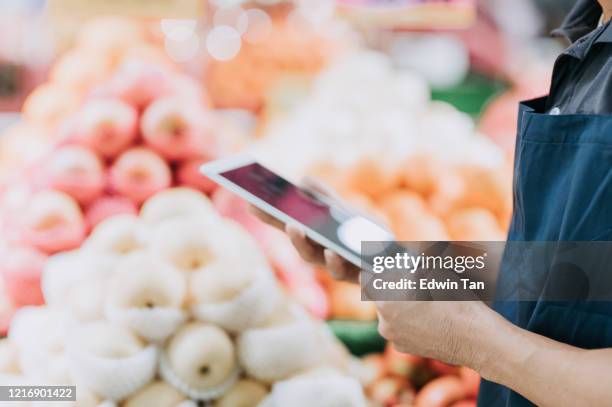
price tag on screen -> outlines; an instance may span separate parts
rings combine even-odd
[[[476,0],[336,0],[338,13],[342,17],[346,18],[355,23],[361,25],[392,29],[417,29],[421,30],[462,29],[470,27],[476,21]]]

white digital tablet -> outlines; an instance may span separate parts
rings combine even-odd
[[[299,187],[255,161],[251,156],[239,155],[225,158],[204,164],[199,170],[206,176],[239,196],[263,211],[284,223],[296,223],[302,226],[307,236],[314,241],[335,252],[358,267],[363,267],[360,255],[362,241],[390,241],[394,239],[393,235],[387,230],[365,217],[348,211],[333,203],[330,199]]]

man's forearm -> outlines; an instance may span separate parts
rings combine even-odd
[[[612,374],[612,349],[590,350],[579,349],[524,330],[517,327],[496,315],[489,315],[481,326],[482,330],[476,339],[476,348],[480,349],[479,356],[474,357],[474,368],[480,372],[484,378],[504,385],[511,388],[538,405],[559,407],[566,406],[601,406],[609,404],[612,399],[612,386],[610,386]]]

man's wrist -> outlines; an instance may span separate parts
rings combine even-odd
[[[471,359],[466,365],[479,372],[483,378],[499,383],[506,384],[513,378],[534,352],[534,344],[529,342],[525,335],[523,330],[513,325],[491,309],[487,308],[486,312],[482,312],[471,332],[472,354]]]
[[[465,302],[461,304],[465,308],[463,314],[466,317],[461,320],[456,321],[456,329],[452,343],[453,349],[450,349],[454,355],[453,363],[469,367],[477,371],[486,368],[496,352],[496,348],[495,343],[499,340],[495,337],[499,329],[498,314],[489,308],[484,303],[478,302]]]

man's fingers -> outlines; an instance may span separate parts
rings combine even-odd
[[[284,229],[284,225],[281,221],[270,215],[258,208],[250,204],[248,207],[249,212],[255,216],[262,221],[272,226],[282,230]]]
[[[327,269],[330,273],[334,279],[341,280],[345,279],[346,275],[346,270],[344,269],[344,265],[339,257],[334,254],[331,250],[325,248],[324,253],[325,261]]]
[[[355,283],[358,282],[359,276],[359,269],[351,263],[329,249],[325,249],[324,252],[326,267],[334,279],[347,281]]]
[[[325,265],[333,277],[338,280],[342,280],[355,283],[359,282],[360,269],[330,250],[326,250],[320,245],[314,242],[306,236],[302,228],[294,224],[287,225],[253,205],[249,205],[249,211],[262,221],[277,228],[285,231],[298,252],[305,261],[319,265]],[[313,178],[304,178],[303,185],[305,190],[310,191],[315,195],[321,195],[333,200],[337,206],[346,207],[342,201],[336,198],[335,194],[332,190],[322,183]]]
[[[298,225],[289,224],[284,228],[287,234],[300,255],[305,261],[319,265],[324,265],[323,247],[307,238],[303,230]]]
[[[299,254],[305,261],[319,265],[326,265],[330,272],[336,279],[354,282],[358,281],[359,272],[358,268],[353,265],[334,253],[328,250],[329,254],[325,255],[323,247],[309,239],[305,234],[302,228],[294,224],[285,225],[280,221],[264,212],[255,206],[249,205],[249,211],[262,221],[286,232]]]
[[[302,228],[293,224],[289,224],[284,228],[291,241],[300,255],[305,261],[319,265],[325,265],[328,270],[333,277],[338,280],[343,280],[351,282],[358,282],[359,274],[359,269],[329,249],[325,249],[320,245],[309,239],[305,234]]]

